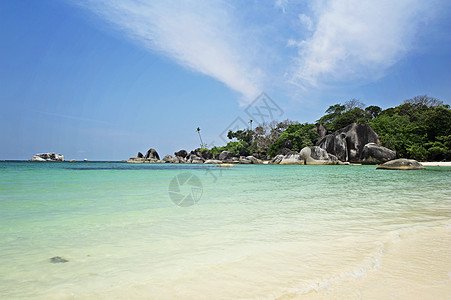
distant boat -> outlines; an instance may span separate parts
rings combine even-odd
[[[85,157],[83,161],[85,161],[85,162],[89,160],[86,158]]]

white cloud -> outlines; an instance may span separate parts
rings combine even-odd
[[[296,1],[278,0],[251,5],[246,2],[227,0],[152,0],[88,0],[81,4],[116,26],[130,38],[135,40],[150,50],[160,52],[184,67],[214,78],[243,95],[246,100],[251,100],[264,88],[269,92],[272,87],[287,87],[287,81],[304,90],[314,87],[321,88],[331,85],[368,82],[377,79],[386,74],[387,70],[402,59],[413,49],[418,28],[430,19],[437,1],[411,0],[327,0]]]
[[[305,27],[308,31],[312,31],[314,27],[313,28],[313,23],[312,19],[308,16],[304,14],[300,14],[299,17],[299,19],[301,22]]]
[[[129,37],[137,41],[149,49],[160,52],[174,60],[181,65],[185,67],[212,77],[222,82],[232,89],[240,93],[249,100],[259,93],[259,85],[260,81],[258,68],[253,68],[251,63],[252,59],[246,56],[246,49],[240,40],[242,31],[238,28],[234,19],[232,5],[219,1],[198,0],[188,1],[150,1],[92,0],[83,5],[117,26],[121,30]]]
[[[274,4],[276,8],[278,8],[284,13],[286,13],[286,7],[288,3],[288,0],[276,0]]]
[[[311,37],[299,43],[300,47],[297,59],[297,67],[292,77],[293,83],[300,85],[312,85],[318,87],[328,84],[351,82],[355,80],[373,80],[383,75],[385,71],[401,59],[412,49],[415,36],[419,26],[430,18],[434,3],[417,0],[377,0],[345,0],[341,1],[321,1],[316,3],[314,10],[316,17],[316,27]],[[309,17],[305,16],[302,21],[308,24]],[[291,45],[296,45],[292,40]]]

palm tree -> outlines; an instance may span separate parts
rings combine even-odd
[[[250,124],[250,129],[252,132],[252,124],[253,120],[251,118],[249,122]]]
[[[201,128],[197,127],[197,131],[200,139],[201,144],[201,148],[204,148],[204,146],[200,133],[200,129]]]

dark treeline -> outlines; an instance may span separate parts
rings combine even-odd
[[[330,133],[353,123],[364,123],[370,125],[380,137],[381,145],[396,151],[398,157],[410,158],[420,160],[451,160],[451,108],[440,100],[424,95],[405,100],[401,105],[383,110],[377,106],[368,106],[357,100],[353,99],[341,104],[332,105],[325,111],[325,115],[317,120],[317,124],[322,124]],[[213,147],[210,151],[215,157],[224,150],[230,151],[236,156],[242,156],[253,155],[259,158],[269,158],[275,156],[280,149],[289,148],[294,151],[300,151],[303,147],[312,146],[318,141],[319,135],[316,131],[316,124],[302,123],[286,120],[281,122],[264,123],[252,130],[246,129],[228,133],[228,138],[232,140],[227,145],[220,147]]]

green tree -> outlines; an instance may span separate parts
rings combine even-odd
[[[382,144],[387,147],[396,150],[399,157],[411,158],[419,160],[427,160],[450,159],[451,147],[448,137],[451,135],[451,108],[447,105],[443,105],[441,100],[425,96],[419,96],[406,100],[399,106],[382,111],[379,115],[369,122],[370,126],[376,131],[381,139]]]
[[[312,129],[317,127],[313,124],[305,123],[301,124],[290,125],[280,136],[275,143],[270,146],[270,156],[273,157],[277,152],[281,148],[282,148],[286,141],[290,140],[292,144],[292,151],[299,151],[303,148],[307,146],[313,146],[318,138],[319,136],[317,132]]]
[[[246,129],[244,130],[238,130],[234,132],[230,130],[229,131],[227,135],[228,138],[231,139],[235,138],[239,141],[243,141],[249,144],[250,143],[252,142],[253,137],[254,133],[252,130]]]
[[[375,106],[371,106],[365,109],[365,104],[356,99],[352,99],[342,104],[336,104],[329,107],[326,111],[326,115],[317,120],[317,123],[323,124],[329,131],[335,131],[353,123],[366,123],[380,113],[381,110],[380,107]]]

